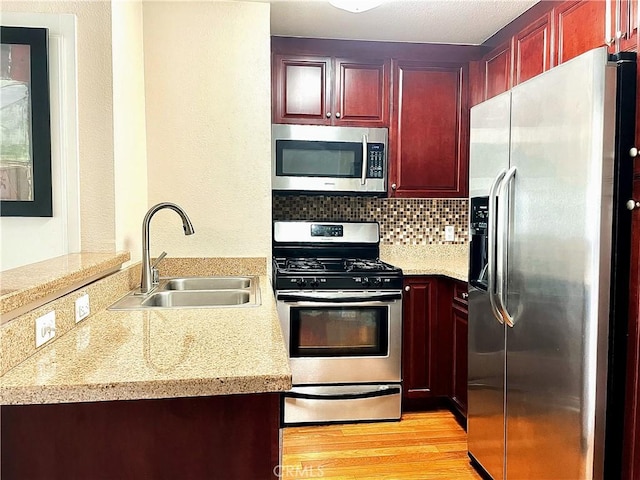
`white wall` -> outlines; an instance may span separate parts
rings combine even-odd
[[[43,27],[49,30],[49,72],[51,123],[51,150],[53,217],[0,217],[0,270],[10,269],[80,250],[80,229],[78,139],[77,122],[76,33],[75,16],[67,14],[17,13],[1,12],[2,25],[24,27]]]
[[[3,1],[2,6],[3,17],[9,12],[22,13],[75,14],[77,29],[78,113],[78,131],[79,159],[81,247],[82,251],[112,251],[115,247],[115,217],[113,109],[112,66],[111,3],[106,1]],[[17,253],[14,248],[2,256],[3,260],[11,261]],[[37,237],[43,242],[49,242],[46,234],[42,231]]]
[[[114,165],[115,195],[115,245],[117,250],[131,251],[131,263],[141,260],[141,223],[148,206],[146,143],[143,34],[143,12],[142,3],[138,0],[112,2],[113,72]]]
[[[130,250],[133,260],[139,259],[142,216],[148,207],[161,201],[173,201],[184,207],[194,223],[196,234],[185,238],[175,212],[162,211],[153,219],[151,231],[152,254],[166,249],[170,256],[270,256],[271,226],[270,157],[270,25],[268,4],[245,2],[157,2],[61,1],[4,1],[1,12],[71,13],[77,17],[79,188],[82,251]],[[18,254],[14,247],[5,257],[13,258]]]
[[[270,256],[271,222],[270,159],[270,12],[268,4],[235,2],[144,2],[144,47],[149,195],[150,205],[163,201],[173,201],[184,208],[193,222],[196,234],[188,237],[183,236],[180,220],[175,213],[167,210],[159,212],[152,222],[151,235],[152,255],[166,250],[170,256]]]

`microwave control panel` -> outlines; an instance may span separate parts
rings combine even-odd
[[[380,143],[367,143],[367,149],[368,153],[367,158],[367,171],[366,178],[378,178],[382,179],[384,176],[384,144]]]

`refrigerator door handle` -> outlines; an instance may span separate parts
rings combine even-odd
[[[498,191],[501,182],[506,174],[506,169],[502,169],[495,178],[491,186],[489,193],[488,226],[487,278],[487,282],[488,286],[487,291],[489,298],[492,312],[496,319],[502,324],[504,324],[504,319],[498,307],[496,299],[496,283],[497,279],[496,270],[496,252],[497,230],[498,219],[496,215],[497,211]]]
[[[498,213],[500,217],[497,227],[497,240],[496,282],[497,286],[496,293],[498,308],[506,324],[510,327],[514,327],[514,319],[509,313],[506,306],[507,274],[508,248],[507,250],[508,240],[510,213],[509,188],[516,174],[516,167],[511,167],[505,175],[499,187],[498,204]]]

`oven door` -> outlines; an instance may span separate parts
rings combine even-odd
[[[294,385],[308,385],[350,383],[368,383],[401,382],[402,291],[381,292],[353,291],[334,291],[292,292],[279,291],[277,295],[277,307],[284,337],[289,354]]]

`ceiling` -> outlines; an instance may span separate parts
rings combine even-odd
[[[281,36],[408,42],[427,43],[443,43],[476,45],[481,44],[504,26],[535,4],[539,0],[391,0],[372,10],[356,14],[337,9],[324,0],[252,0],[256,1],[268,1],[271,5],[271,34]]]

